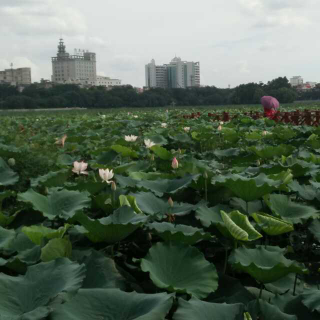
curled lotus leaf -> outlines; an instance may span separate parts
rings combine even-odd
[[[18,183],[19,178],[18,174],[13,171],[1,157],[0,159],[0,186],[7,186],[15,184],[17,181]]]
[[[152,246],[145,258],[141,259],[141,269],[145,272],[149,272],[151,279],[156,286],[160,288],[165,289],[171,292],[187,293],[200,299],[206,297],[217,289],[218,285],[218,275],[215,266],[207,261],[199,250],[194,247],[178,243],[158,243]]]
[[[285,233],[290,232],[294,230],[294,228],[292,224],[281,219],[265,213],[259,212],[258,213],[254,213],[251,215],[253,218],[265,233],[269,235],[279,235]]]
[[[245,272],[249,274],[258,281],[264,283],[268,283],[273,282],[285,276],[290,273],[304,274],[308,272],[304,265],[292,260],[286,259],[284,255],[285,249],[273,246],[259,246],[254,249],[250,249],[243,247],[234,250],[231,254],[228,260],[235,270]]]
[[[237,240],[244,241],[253,241],[258,239],[262,237],[262,236],[252,225],[249,220],[247,216],[242,214],[238,211],[233,211],[228,214],[221,210],[221,216],[225,226],[220,225],[219,229],[225,227],[233,238]]]

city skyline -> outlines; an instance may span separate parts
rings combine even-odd
[[[314,40],[319,22],[317,18],[320,4],[314,0],[234,0],[229,2],[202,0],[193,5],[179,0],[173,2],[166,0],[161,2],[141,0],[137,3],[121,0],[116,2],[96,0],[93,6],[83,0],[79,0],[75,5],[64,0],[25,0],[2,0],[0,4],[0,14],[2,29],[0,40],[5,49],[0,54],[0,69],[8,69],[13,62],[14,68],[31,67],[34,82],[43,78],[50,79],[51,73],[50,58],[56,54],[56,41],[62,36],[68,43],[69,48],[84,48],[97,53],[97,66],[98,74],[122,79],[124,84],[130,84],[140,87],[144,85],[144,67],[152,57],[158,62],[170,61],[175,54],[182,57],[187,61],[201,61],[201,84],[222,87],[234,87],[242,83],[255,82],[266,82],[279,76],[290,78],[295,75],[302,75],[307,81],[319,81],[317,72],[319,44]]]

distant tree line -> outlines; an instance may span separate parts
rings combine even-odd
[[[282,103],[289,103],[302,98],[293,87],[292,89],[286,77],[280,77],[265,84],[261,83],[252,83],[244,84],[232,89],[222,89],[212,86],[184,89],[163,89],[157,88],[146,90],[142,93],[138,93],[132,86],[113,87],[110,91],[103,87],[92,87],[88,89],[82,88],[76,85],[56,85],[50,88],[44,88],[38,84],[33,84],[27,87],[20,93],[16,87],[4,84],[0,84],[0,109],[25,109],[48,108],[70,108],[74,107],[87,108],[106,108],[129,107],[162,107],[171,105],[180,106],[187,106],[241,104],[255,104],[260,103],[260,98],[265,95],[271,95],[275,97]],[[318,94],[320,98],[320,88]]]

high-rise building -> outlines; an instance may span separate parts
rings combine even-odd
[[[5,69],[4,71],[0,71],[0,83],[7,83],[13,85],[30,85],[31,83],[31,68],[19,68],[15,69],[11,68],[12,69]]]
[[[78,81],[90,85],[96,85],[96,54],[88,51],[80,50],[75,50],[75,54],[71,55],[66,51],[66,47],[64,44],[63,39],[60,39],[57,56],[52,58],[52,82],[57,83],[77,82]]]
[[[296,86],[302,85],[303,83],[303,78],[300,76],[292,76],[294,77],[290,78],[290,82],[291,86],[295,87]]]
[[[182,61],[180,57],[175,57],[169,64],[161,65],[157,66],[153,58],[150,63],[145,66],[146,87],[153,88],[157,87],[164,88],[179,88],[200,87],[200,66],[199,62],[192,62]]]

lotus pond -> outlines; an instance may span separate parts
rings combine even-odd
[[[170,319],[179,320],[320,319],[320,220],[320,127],[285,125],[266,119],[254,120],[243,115],[227,123],[214,121],[204,113],[200,118],[187,119],[182,116],[188,111],[180,110],[92,112],[88,113],[70,112],[25,115],[5,113],[0,119],[0,320],[79,320],[128,319],[151,320]]]

